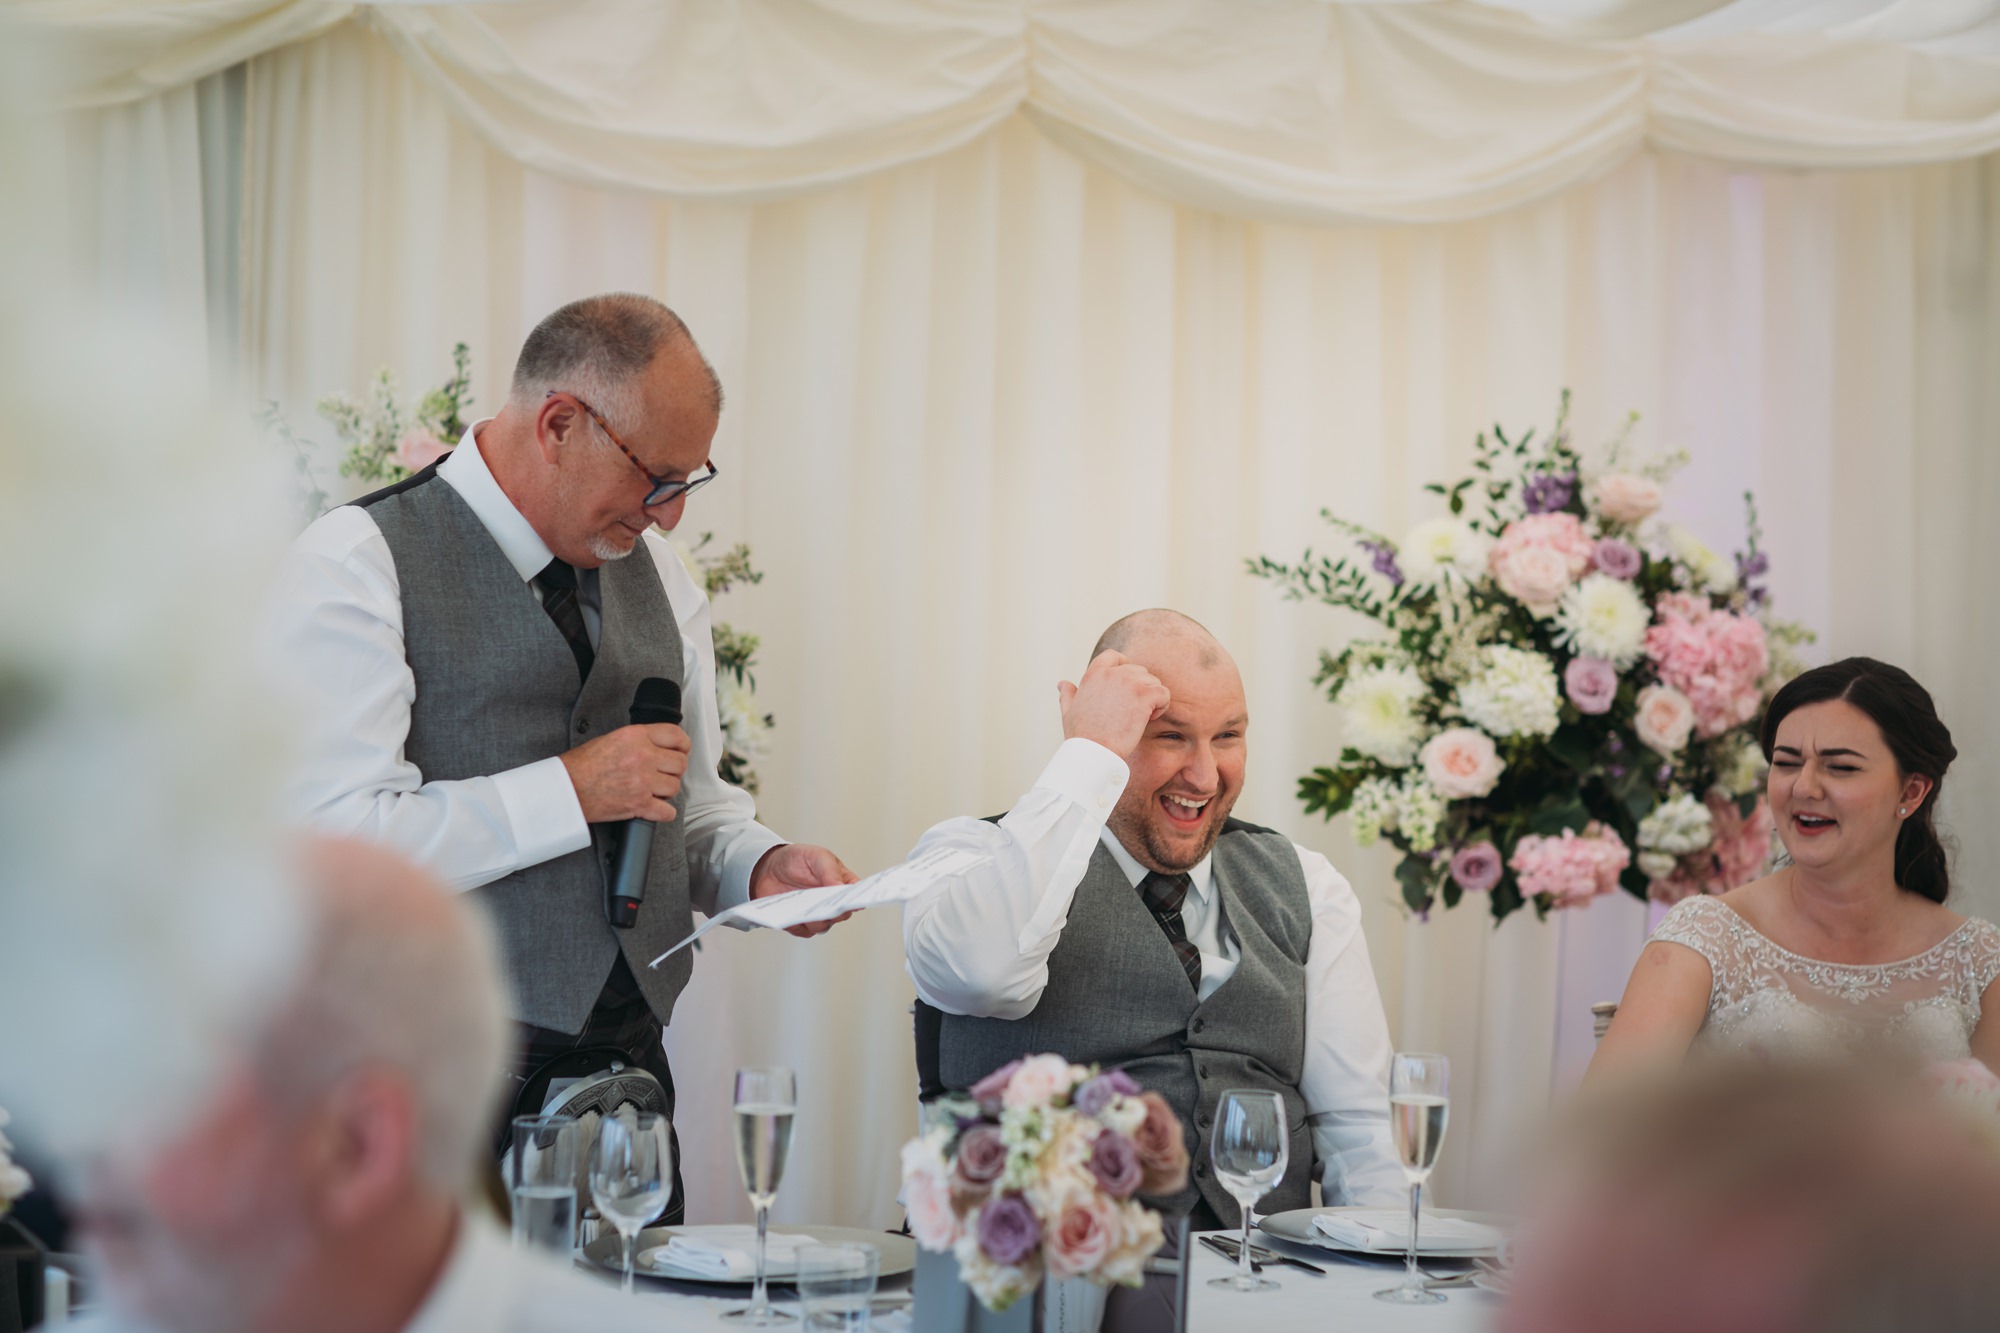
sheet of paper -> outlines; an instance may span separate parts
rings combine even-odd
[[[989,862],[990,856],[964,849],[941,848],[850,884],[797,890],[761,898],[727,910],[707,920],[689,936],[651,962],[652,968],[719,925],[736,924],[782,929],[801,924],[835,918],[847,912],[907,901],[934,886],[937,882]]]

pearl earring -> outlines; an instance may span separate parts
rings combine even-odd
[[[1907,809],[1903,807],[1899,807],[1898,812],[1899,817],[1907,816]]]

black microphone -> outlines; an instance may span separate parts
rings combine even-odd
[[[607,884],[606,910],[609,923],[620,930],[634,927],[644,897],[655,823],[636,818],[627,821],[613,859],[613,872]],[[680,686],[666,678],[648,677],[639,681],[629,715],[632,725],[677,724],[682,720]]]

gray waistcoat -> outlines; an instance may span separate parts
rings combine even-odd
[[[1203,1003],[1197,997],[1161,928],[1110,852],[1099,845],[1077,890],[1061,938],[1048,959],[1049,981],[1034,1011],[1020,1020],[943,1016],[939,1068],[945,1086],[962,1090],[1008,1060],[1033,1053],[1057,1053],[1074,1062],[1124,1067],[1143,1087],[1160,1092],[1181,1116],[1195,1166],[1191,1185],[1177,1196],[1154,1201],[1172,1214],[1186,1214],[1199,1194],[1227,1224],[1236,1225],[1241,1213],[1209,1165],[1209,1136],[1221,1092],[1238,1087],[1277,1091],[1285,1100],[1290,1130],[1290,1156],[1284,1180],[1256,1206],[1261,1213],[1308,1206],[1315,1161],[1299,1088],[1305,1040],[1305,965],[1311,930],[1311,912],[1300,862],[1288,838],[1231,820],[1213,850],[1212,870],[1224,917],[1242,952],[1237,970]]]
[[[581,691],[577,664],[566,640],[470,507],[433,469],[361,500],[387,540],[400,585],[405,651],[417,685],[405,755],[429,782],[494,774],[547,758],[625,724],[638,680],[655,675],[683,683],[682,645],[676,621],[652,562],[643,549],[600,569],[601,633],[592,673]],[[678,820],[656,826],[645,896],[635,928],[616,931],[605,918],[605,865],[616,846],[615,825],[592,825],[592,846],[523,869],[472,892],[494,921],[518,1020],[571,1033],[581,1029],[622,948],[653,1011],[665,1023],[691,972],[689,950],[652,971],[645,964],[692,931],[682,827]]]

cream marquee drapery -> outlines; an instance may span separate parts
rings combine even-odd
[[[1372,949],[1399,1038],[1454,1055],[1459,1127],[1438,1183],[1449,1202],[1493,1199],[1509,1146],[1543,1114],[1562,1051],[1550,1038],[1606,991],[1559,956],[1563,935],[1635,948],[1637,905],[1609,902],[1548,929],[1519,919],[1497,933],[1466,912],[1409,928],[1393,910],[1384,863],[1292,811],[1291,776],[1333,748],[1328,711],[1303,680],[1314,651],[1354,627],[1277,601],[1239,575],[1241,557],[1315,541],[1321,502],[1394,531],[1421,514],[1416,484],[1459,460],[1474,429],[1545,419],[1558,385],[1576,387],[1586,434],[1639,407],[1650,439],[1698,450],[1676,512],[1721,546],[1738,537],[1737,491],[1758,485],[1785,607],[1823,629],[1828,652],[1870,651],[1908,664],[1934,686],[1967,754],[1953,778],[1973,910],[1994,914],[2000,843],[1978,813],[2000,799],[1985,672],[2000,645],[1992,526],[2000,475],[1987,447],[2000,427],[2000,183],[1992,160],[1918,170],[1765,176],[1648,152],[1559,197],[1454,226],[1313,228],[1179,203],[1063,139],[1034,104],[952,149],[785,198],[652,199],[519,162],[408,54],[389,10],[356,25],[315,6],[208,5],[204,12],[299,26],[249,66],[240,303],[210,303],[235,264],[211,251],[219,213],[201,133],[229,92],[213,80],[78,115],[67,197],[86,268],[103,283],[150,291],[183,323],[238,317],[247,377],[304,421],[311,397],[392,364],[408,385],[437,379],[450,341],[472,341],[485,405],[528,323],[563,299],[613,286],[655,291],[685,312],[718,363],[735,403],[718,446],[739,480],[704,500],[700,526],[753,542],[773,577],[725,609],[769,641],[760,682],[782,728],[767,774],[770,821],[873,869],[943,814],[1000,809],[1054,743],[1046,690],[1110,617],[1142,603],[1175,603],[1213,625],[1239,654],[1259,717],[1245,813],[1331,854],[1362,888]],[[892,1223],[893,1147],[910,1122],[904,982],[893,919],[860,920],[816,944],[727,937],[704,958],[675,1049],[689,1142],[725,1142],[720,1094],[733,1059],[796,1063],[813,1104],[782,1209],[792,1217]],[[698,1215],[740,1208],[727,1160],[689,1163]]]
[[[1584,181],[1647,145],[1742,164],[1785,167],[1886,166],[1964,158],[2000,149],[2000,2],[1920,5],[1873,0],[1551,0],[1348,3],[1307,0],[749,0],[728,4],[661,4],[648,0],[533,0],[529,3],[359,6],[322,0],[30,0],[15,11],[75,57],[56,93],[72,105],[107,105],[164,92],[358,15],[372,25],[460,116],[516,161],[582,182],[694,198],[760,199],[858,179],[963,145],[1020,110],[1075,153],[1185,203],[1224,212],[1318,223],[1449,220],[1501,210]]]

